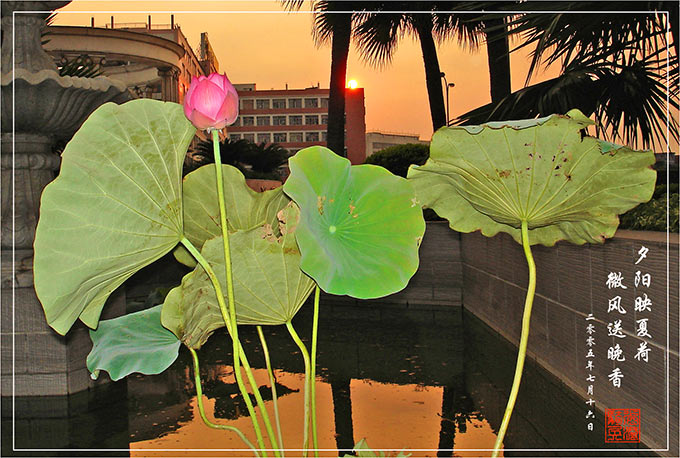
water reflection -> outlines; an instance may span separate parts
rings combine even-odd
[[[490,456],[490,452],[474,450],[492,448],[509,392],[516,350],[472,316],[457,309],[447,312],[404,313],[403,309],[389,308],[368,314],[348,307],[325,305],[320,322],[317,392],[319,442],[322,456],[338,456],[338,450],[349,451],[358,440],[365,437],[372,448],[396,452],[402,449],[411,449],[414,456]],[[18,448],[69,448],[110,449],[82,454],[90,456],[109,454],[141,456],[250,456],[249,452],[234,434],[205,427],[198,414],[189,353],[183,351],[175,365],[159,376],[134,375],[103,390],[65,399],[67,408],[36,408],[36,400],[19,402],[16,439]],[[506,447],[527,449],[574,448],[604,448],[602,431],[585,432],[583,401],[529,361],[516,408],[506,439]],[[200,352],[207,415],[217,422],[229,422],[253,438],[252,426],[229,364],[231,343],[223,336],[213,336]],[[286,449],[299,449],[302,443],[303,387],[303,360],[284,328],[265,328],[276,379]],[[240,332],[261,393],[272,416],[271,393],[259,341],[254,330],[246,327]],[[3,419],[3,456],[11,456],[12,421]],[[572,452],[528,451],[507,451],[506,456],[548,455],[561,454],[573,456]],[[311,319],[307,306],[294,323],[298,331],[309,330]],[[44,451],[45,455],[77,456],[77,452]],[[641,456],[654,455],[641,449]]]

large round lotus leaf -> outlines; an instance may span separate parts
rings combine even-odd
[[[291,320],[314,289],[314,282],[300,270],[300,254],[295,241],[295,233],[300,218],[297,206],[291,201],[288,206],[278,213],[278,229],[268,224],[248,231],[237,231],[229,236],[237,322],[241,324],[262,325],[274,325],[283,324]],[[164,304],[162,319],[163,325],[174,332],[190,348],[199,348],[214,330],[224,326],[214,289],[205,271],[199,264],[193,271],[185,276],[181,285],[169,293]],[[222,237],[216,237],[206,242],[201,253],[211,265],[219,280],[226,300],[226,283]]]
[[[464,127],[442,128],[434,134],[431,144],[430,158],[423,166],[410,168],[408,178],[413,182],[420,202],[448,220],[452,229],[462,232],[481,231],[484,236],[492,236],[501,231],[508,233],[521,244],[521,221],[528,221],[530,243],[551,246],[561,239],[578,244],[600,242],[614,234],[619,222],[618,215],[651,198],[654,189],[656,173],[651,167],[655,160],[653,152],[640,152],[582,135],[581,130],[593,123],[578,110],[572,110],[566,116],[554,115],[542,119]]]
[[[301,150],[289,160],[291,173],[283,189],[301,208],[301,222],[296,235],[302,255],[301,268],[316,281],[323,290],[329,293],[365,299],[385,296],[403,289],[418,268],[418,248],[425,230],[425,224],[420,206],[416,202],[414,190],[408,181],[392,174],[381,167],[370,165],[351,166],[349,161],[322,147],[312,147]]]
[[[291,201],[283,192],[281,187],[263,192],[256,192],[248,186],[242,173],[234,166],[222,165],[225,204],[227,215],[227,224],[229,232],[249,230],[263,225],[276,223],[276,214]],[[184,235],[200,250],[206,240],[222,235],[219,224],[220,218],[216,187],[215,164],[209,164],[190,173],[184,178],[183,187],[184,211]],[[187,250],[180,246],[174,256],[182,263],[194,268],[195,262]]]
[[[93,347],[87,358],[87,366],[92,375],[96,379],[100,370],[106,370],[110,375],[111,379],[115,381],[135,372],[149,375],[161,373],[175,361],[178,355],[180,342],[173,333],[164,328],[161,324],[161,304],[149,309],[127,315],[114,319],[101,321],[97,330],[90,330],[90,336],[93,342]]]
[[[36,291],[45,311],[48,323],[59,333],[65,334],[78,317],[90,328],[96,327],[103,306],[109,294],[134,273],[170,251],[181,240],[183,224],[181,190],[181,173],[184,157],[195,130],[186,118],[180,105],[145,99],[118,105],[110,103],[101,106],[85,122],[68,144],[62,156],[62,164],[59,176],[45,188],[41,198],[40,219],[36,230],[34,268]]]

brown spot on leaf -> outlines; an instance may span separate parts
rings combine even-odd
[[[354,213],[355,208],[356,210],[356,206],[354,206],[351,202],[349,205],[349,213],[350,215]]]
[[[320,215],[323,215],[324,211],[324,201],[326,200],[326,196],[318,196],[317,201],[317,205],[318,211]]]
[[[511,172],[510,170],[506,169],[507,170],[497,171],[498,175],[502,178],[506,178],[510,176]]]

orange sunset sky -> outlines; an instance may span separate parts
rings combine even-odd
[[[286,12],[279,1],[127,1],[76,0],[60,10],[54,24],[89,26],[91,17],[95,18],[95,26],[103,27],[113,14],[116,23],[133,22],[146,22],[150,13],[154,24],[169,24],[171,12],[194,49],[198,46],[201,32],[207,32],[219,62],[221,72],[226,72],[233,83],[256,83],[259,89],[302,88],[320,84],[324,89],[330,85],[330,45],[316,47],[311,36],[313,14],[307,1],[298,13]],[[422,59],[418,42],[408,35],[400,42],[392,63],[383,68],[373,68],[362,62],[354,45],[350,50],[347,78],[356,80],[365,90],[366,118],[367,130],[417,134],[424,140],[429,140],[432,132]],[[456,86],[450,90],[451,118],[490,101],[487,58],[484,44],[476,50],[465,49],[453,39],[438,45],[440,68]],[[528,50],[511,54],[513,91],[523,87],[528,66]],[[556,76],[559,68],[549,68],[541,73],[533,82]],[[657,151],[665,151],[665,145],[658,145]]]
[[[255,82],[259,89],[284,88],[286,83],[291,88],[303,88],[320,83],[321,87],[328,88],[330,78],[330,45],[315,47],[311,34],[312,22],[308,1],[298,13],[287,13],[278,1],[106,1],[76,0],[59,11],[54,24],[89,26],[91,17],[95,17],[95,26],[104,26],[113,14],[116,22],[146,22],[148,14],[152,14],[152,23],[169,25],[171,12],[194,48],[198,46],[201,32],[208,32],[211,43],[219,61],[221,72],[226,72],[233,83]],[[367,130],[419,134],[421,139],[429,140],[432,134],[423,63],[418,42],[407,36],[400,43],[392,63],[384,68],[376,69],[362,63],[355,47],[350,48],[347,76],[365,89]],[[456,86],[450,90],[451,118],[490,101],[486,51],[484,45],[475,51],[464,49],[454,39],[438,45],[441,69]],[[527,60],[524,53],[512,56],[514,90],[522,87],[526,76]],[[556,76],[557,69],[547,73]]]

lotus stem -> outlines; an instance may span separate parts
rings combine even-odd
[[[315,289],[312,332],[311,351],[311,361],[310,384],[311,410],[311,421],[313,446],[315,450],[315,456],[318,456],[317,420],[316,415],[316,395],[315,391],[316,379],[316,364],[317,348],[318,326],[319,309],[320,289],[318,284]]]
[[[241,347],[238,335],[238,328],[235,307],[232,268],[230,253],[229,238],[227,223],[227,216],[224,198],[221,157],[219,145],[219,139],[218,130],[213,129],[212,135],[215,164],[217,191],[220,214],[220,221],[223,243],[229,312],[225,320],[227,319],[231,320],[233,350],[234,370],[237,381],[240,379],[243,384],[240,368],[240,353]],[[279,446],[277,441],[265,406],[256,384],[250,367],[244,364],[244,368],[261,411],[263,420],[271,443],[274,450],[275,456],[280,457]]]
[[[531,313],[535,291],[536,283],[536,268],[530,246],[527,221],[523,220],[521,224],[521,238],[525,256],[527,261],[529,273],[529,279],[522,321],[522,327],[518,354],[513,382],[510,394],[501,425],[499,429],[493,452],[491,457],[495,458],[499,455],[517,397],[520,385],[526,353],[530,327]]]
[[[240,343],[233,334],[233,327],[228,315],[227,308],[221,286],[214,271],[208,262],[191,242],[184,237],[181,242],[194,257],[203,268],[211,281],[216,294],[220,310],[228,331],[235,346],[240,347]],[[236,373],[236,364],[234,364],[235,374],[238,387],[243,398],[250,416],[260,449],[265,449],[265,445],[259,424],[251,399],[240,375],[240,371]],[[254,387],[253,391],[258,392],[255,385],[250,384]],[[245,357],[245,353],[238,358]],[[262,456],[267,456],[264,451]]]
[[[277,431],[279,446],[281,447],[283,456],[284,443],[283,440],[279,414],[277,397],[276,382],[272,368],[267,344],[265,338],[262,328],[263,327],[258,325],[257,328],[258,333],[263,350],[267,369],[269,376],[273,401],[275,422]]]
[[[200,375],[198,353],[192,348],[188,347],[193,357],[195,382],[197,397],[197,403],[200,415],[204,423],[211,428],[231,431],[237,434],[240,439],[255,453],[255,456],[259,457],[260,455],[258,451],[239,429],[233,426],[212,423],[206,416],[202,399],[203,395]]]
[[[286,324],[288,330],[291,336],[299,348],[302,354],[305,367],[304,390],[304,420],[303,443],[303,448],[302,457],[306,458],[308,453],[308,444],[309,440],[308,435],[309,429],[310,399],[310,392],[309,388],[310,380],[310,356],[304,344],[290,322],[289,320]]]

